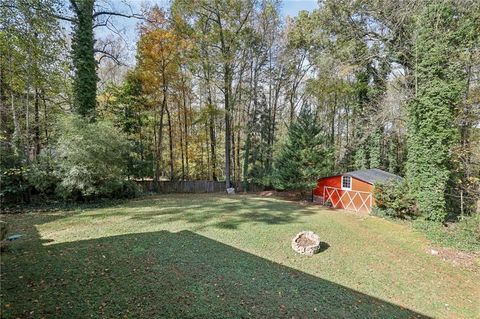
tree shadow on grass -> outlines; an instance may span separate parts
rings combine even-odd
[[[132,219],[137,220],[148,221],[154,223],[164,223],[181,221],[189,223],[203,224],[198,229],[212,226],[223,229],[237,229],[241,224],[248,223],[261,223],[273,225],[286,224],[298,221],[301,217],[315,214],[315,212],[307,210],[293,203],[281,201],[273,201],[269,199],[252,198],[244,197],[239,198],[233,197],[213,197],[217,200],[205,201],[206,196],[200,200],[196,198],[187,199],[181,204],[175,201],[165,201],[158,203],[158,207],[153,206],[153,209],[130,213]],[[211,221],[220,218],[225,219],[209,225],[204,224]]]
[[[233,230],[246,223],[260,223],[274,225],[296,222],[302,217],[315,214],[315,212],[302,207],[295,203],[274,199],[249,196],[229,196],[217,194],[198,194],[186,196],[185,194],[149,196],[121,203],[113,202],[111,206],[106,204],[102,206],[79,205],[74,211],[68,211],[68,214],[75,214],[75,219],[95,220],[123,216],[135,220],[159,224],[179,222],[184,222],[197,225],[193,228],[197,230],[209,227],[214,227]]]
[[[3,309],[2,318],[28,317],[75,318],[93,317],[104,318],[136,317],[141,318],[354,318],[428,318],[423,315],[337,284],[267,260],[189,231],[174,232],[159,232],[132,234],[43,246],[39,238],[16,242],[2,260],[2,303],[10,306]]]

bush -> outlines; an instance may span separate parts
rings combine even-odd
[[[448,224],[448,227],[441,223],[420,219],[414,222],[414,228],[424,233],[427,237],[429,239],[436,244],[447,247],[451,247],[462,250],[469,251],[480,252],[480,213],[476,213],[475,215],[462,219],[454,223]]]
[[[142,191],[140,187],[136,182],[132,181],[128,180],[130,181],[124,181],[123,186],[122,193],[122,197],[127,198],[133,198],[138,196]]]
[[[56,187],[60,182],[59,177],[55,175],[57,165],[54,159],[49,150],[42,150],[41,153],[31,165],[27,175],[28,182],[31,184],[40,195],[51,196],[55,194]]]
[[[61,123],[60,137],[56,145],[55,152],[56,170],[55,174],[60,182],[56,189],[57,194],[66,199],[72,199],[106,197],[116,198],[123,197],[129,149],[129,145],[125,136],[108,122],[98,122],[90,123],[79,117],[70,117]],[[129,196],[132,194],[131,186],[127,186]]]
[[[0,202],[3,204],[11,204],[28,202],[30,195],[30,190],[31,188],[27,178],[28,168],[23,166],[16,168],[11,168],[3,169],[1,173],[0,180]]]
[[[31,188],[27,179],[28,167],[25,162],[21,149],[17,148],[12,144],[4,143],[0,136],[0,205],[8,205],[29,202]]]
[[[380,217],[396,217],[397,213],[392,209],[390,208],[380,208],[376,206],[374,206],[373,208],[372,206],[371,215],[372,215]]]
[[[404,181],[395,181],[387,183],[381,184],[376,184],[374,190],[375,206],[371,213],[378,216],[385,216],[406,219],[411,219],[416,217],[419,215],[414,198],[410,194],[407,183]]]

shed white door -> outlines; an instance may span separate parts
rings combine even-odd
[[[324,189],[324,203],[330,203],[331,207],[354,211],[358,212],[363,211],[370,213],[373,202],[372,194],[371,192],[367,192],[351,190],[347,190],[333,187],[325,186]]]

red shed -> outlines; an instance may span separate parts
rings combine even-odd
[[[317,186],[313,191],[313,201],[324,204],[328,201],[333,208],[337,208],[357,211],[370,212],[374,203],[373,194],[374,183],[382,182],[382,183],[394,180],[403,180],[400,176],[378,169],[368,169],[343,173],[345,174],[325,177],[318,179]]]

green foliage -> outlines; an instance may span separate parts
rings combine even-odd
[[[367,161],[365,147],[362,145],[360,145],[356,151],[354,157],[354,165],[355,169],[367,169]]]
[[[27,202],[29,198],[30,185],[27,178],[28,174],[28,168],[24,166],[21,166],[17,168],[9,168],[2,170],[2,174],[0,176],[0,203],[4,204],[10,204],[14,203]]]
[[[369,164],[370,168],[381,168],[382,164],[381,143],[382,134],[380,130],[376,130],[371,137],[370,141],[369,158],[370,163]]]
[[[151,133],[150,122],[146,110],[150,105],[146,98],[137,72],[129,71],[122,86],[109,85],[105,91],[104,96],[109,98],[105,102],[105,107],[101,115],[111,120],[115,126],[120,128],[132,145],[132,148],[129,156],[127,174],[132,177],[139,178],[153,175],[153,148],[152,141],[145,138]]]
[[[16,149],[8,146],[4,143],[0,143],[0,203],[3,204],[17,203],[27,201],[29,196],[29,187],[27,179],[27,168],[22,160],[22,154],[17,154]]]
[[[126,175],[126,168],[130,146],[122,133],[107,122],[100,122],[89,123],[84,119],[76,117],[68,117],[61,124],[61,135],[55,148],[56,168],[56,175],[61,181],[57,188],[57,193],[65,198],[94,197],[121,197]]]
[[[396,140],[392,138],[391,139],[388,145],[388,170],[390,173],[397,174],[398,172],[397,145],[398,147]]]
[[[139,196],[142,192],[142,190],[136,181],[128,180],[127,181],[123,181],[123,183],[121,191],[116,197],[121,198],[133,198]]]
[[[57,166],[55,160],[52,155],[48,150],[43,150],[42,152],[30,166],[27,177],[28,181],[35,189],[38,192],[42,195],[54,195],[57,186],[60,181],[58,177],[55,174],[55,170]]]
[[[94,0],[84,0],[80,1],[71,1],[76,4],[73,6],[76,16],[76,20],[73,26],[72,51],[71,55],[75,72],[73,84],[73,106],[76,112],[82,116],[94,118],[95,114],[96,101],[97,83],[98,78],[96,72],[96,68],[97,64],[94,55],[94,45],[93,18]]]
[[[315,184],[317,179],[321,176],[327,175],[331,169],[332,153],[325,147],[326,141],[322,128],[319,124],[315,116],[311,111],[309,107],[303,107],[297,120],[289,127],[287,139],[285,143],[281,149],[275,164],[274,181],[274,186],[279,190],[291,189],[310,190]]]
[[[418,220],[413,224],[415,228],[419,230],[429,238],[435,244],[447,247],[451,247],[462,250],[476,252],[480,252],[480,214],[478,213],[474,215],[460,220],[458,222],[449,224],[447,228],[444,224],[421,219]]]
[[[458,22],[456,9],[451,2],[432,2],[425,7],[419,17],[418,23],[419,27],[415,48],[418,62],[415,67],[415,74],[417,83],[416,96],[408,106],[408,151],[407,176],[411,184],[411,189],[417,200],[420,212],[429,220],[438,221],[444,221],[447,215],[445,198],[444,194],[451,174],[451,152],[452,148],[458,140],[458,133],[454,124],[454,110],[459,104],[465,81],[465,75],[461,65],[456,60],[460,52],[458,48],[463,36],[458,32]]]
[[[272,187],[272,144],[274,139],[271,135],[272,122],[272,118],[264,98],[262,98],[257,106],[258,110],[255,110],[252,119],[247,128],[248,134],[246,140],[244,151],[245,160],[244,161],[244,183],[251,182],[269,187]]]
[[[373,214],[379,216],[385,216],[406,219],[415,218],[418,214],[415,200],[411,195],[408,188],[408,183],[404,181],[399,182],[396,181],[383,184],[376,184],[374,190],[374,199],[376,205],[373,210]]]

